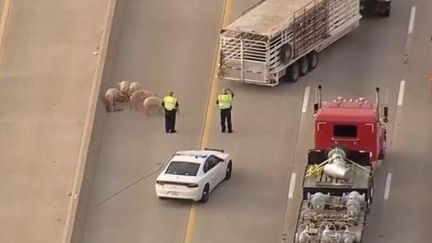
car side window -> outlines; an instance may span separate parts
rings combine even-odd
[[[210,170],[218,164],[220,160],[217,158],[213,156],[210,156],[206,161],[204,165],[203,172],[204,170],[204,174],[205,173]]]
[[[207,161],[205,162],[203,168],[203,172],[206,173],[210,170],[210,168],[209,163],[210,165],[209,160],[205,160]]]

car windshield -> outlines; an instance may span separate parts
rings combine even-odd
[[[171,162],[167,169],[165,173],[168,174],[180,175],[189,176],[196,176],[197,173],[200,166],[200,164],[196,163],[186,162],[174,161],[172,162]]]

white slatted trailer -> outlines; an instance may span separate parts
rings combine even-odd
[[[268,86],[276,86],[284,75],[292,81],[296,81],[300,76],[315,68],[318,63],[318,53],[331,44],[358,27],[360,18],[358,0],[267,0],[259,3],[246,12],[237,20],[221,31],[220,44],[219,77],[223,79]]]

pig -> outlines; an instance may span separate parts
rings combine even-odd
[[[120,95],[119,100],[121,102],[128,101],[129,99],[129,92],[130,82],[128,81],[122,81],[118,83],[119,87],[119,91],[120,91],[119,97]]]
[[[129,86],[129,91],[128,89],[129,97],[130,98],[133,93],[141,88],[141,85],[137,82],[131,82]]]
[[[145,114],[149,116],[151,114],[155,111],[157,111],[159,115],[163,113],[162,101],[163,101],[161,98],[153,96],[150,97],[146,98],[142,104]]]
[[[157,95],[153,92],[146,90],[141,89],[134,92],[130,97],[130,101],[129,103],[131,108],[138,110],[138,109],[143,107],[142,105],[145,99],[149,97],[155,96]]]
[[[119,96],[120,92],[117,88],[108,88],[105,93],[104,96],[104,101],[105,107],[107,112],[110,112],[115,111],[115,108],[117,100]]]

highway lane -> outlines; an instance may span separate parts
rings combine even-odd
[[[395,144],[413,135],[397,136],[400,129],[398,125],[403,116],[403,120],[413,117],[401,114],[400,107],[397,107],[397,102],[400,91],[400,81],[406,78],[406,65],[401,62],[405,43],[411,4],[407,2],[394,5],[392,17],[388,19],[363,19],[359,30],[351,34],[323,53],[321,57],[321,65],[318,70],[310,75],[314,81],[319,79],[324,86],[324,97],[347,96],[364,96],[374,101],[373,89],[376,85],[389,92],[390,122],[387,126],[389,130],[389,144],[388,155],[381,167],[377,169],[375,176],[375,199],[368,220],[368,224],[365,234],[365,242],[427,242],[427,235],[417,235],[418,230],[425,230],[425,221],[416,221],[416,229],[408,230],[405,223],[389,225],[388,222],[395,222],[394,219],[389,219],[385,214],[398,215],[398,219],[404,218],[407,213],[400,208],[391,210],[387,204],[383,204],[385,184],[388,173],[393,173],[393,180],[404,180],[399,178],[399,174],[407,172],[408,177],[416,175],[407,168],[396,169],[391,167],[395,161],[406,160],[400,157],[400,148]],[[411,101],[418,107],[421,103],[423,98],[417,98],[415,91]],[[424,143],[421,154],[425,153],[430,135],[425,134]],[[418,180],[416,186],[425,190],[425,184]],[[417,213],[426,212],[431,209],[425,207],[418,209]],[[388,203],[398,203],[400,199],[394,199],[390,198]],[[424,71],[417,68],[415,72],[425,76]],[[425,114],[424,117],[426,123],[432,121]],[[429,63],[428,58],[423,58],[421,62]],[[385,230],[381,229],[386,227],[388,234],[383,238]],[[392,184],[390,195],[394,194]],[[406,194],[400,193],[401,198]],[[401,234],[394,234],[395,230]],[[387,235],[399,235],[395,237]],[[318,78],[313,78],[316,74]],[[413,84],[408,83],[408,87]],[[406,96],[406,100],[411,99]],[[292,219],[293,224],[296,219]]]
[[[424,201],[412,201],[408,198],[420,198],[427,189],[428,179],[420,172],[429,170],[429,163],[428,151],[431,147],[431,135],[425,132],[420,137],[410,126],[415,126],[422,130],[429,130],[431,120],[429,104],[424,102],[429,98],[425,79],[430,66],[429,38],[426,23],[431,20],[426,18],[426,13],[423,13],[423,19],[417,19],[416,30],[409,64],[403,64],[401,60],[404,51],[409,18],[410,9],[413,3],[405,2],[394,5],[392,17],[388,19],[363,19],[359,30],[351,34],[323,53],[320,68],[310,75],[314,81],[319,80],[324,86],[324,97],[347,96],[364,96],[373,101],[373,87],[378,86],[389,91],[390,122],[387,126],[389,130],[389,144],[388,155],[381,167],[377,169],[375,177],[375,199],[368,220],[368,224],[365,234],[365,242],[428,242],[427,227],[427,216],[431,209]],[[400,90],[400,83],[403,79],[407,81],[404,99],[406,104],[401,107],[397,106]],[[393,178],[388,201],[384,202],[384,193],[387,174],[392,172]],[[420,9],[426,9],[431,7],[424,2]],[[407,161],[419,161],[416,165],[407,164]],[[308,138],[311,132],[305,131]],[[403,129],[404,123],[408,128]],[[410,185],[405,185],[408,180]]]
[[[431,198],[427,193],[432,182],[429,172],[432,168],[430,156],[430,151],[432,147],[432,133],[431,135],[432,113],[431,107],[432,97],[431,87],[428,80],[432,67],[432,44],[430,40],[430,23],[432,19],[428,10],[432,8],[432,4],[427,1],[412,1],[405,4],[405,14],[412,5],[416,5],[416,16],[413,25],[412,42],[409,62],[401,68],[402,76],[406,81],[405,97],[398,107],[394,135],[395,137],[390,155],[387,159],[389,166],[388,170],[392,175],[392,180],[388,187],[388,198],[381,206],[382,214],[381,219],[377,220],[372,227],[377,229],[375,232],[376,242],[429,242],[430,236],[429,223],[432,210],[429,202]]]
[[[401,61],[409,12],[409,3],[395,5],[391,19],[371,19],[363,20],[360,28],[322,53],[320,66],[313,72],[295,84],[284,84],[274,89],[229,83],[224,81],[218,82],[218,87],[230,87],[236,92],[234,114],[234,134],[220,134],[218,112],[213,109],[209,147],[222,147],[232,154],[234,159],[234,172],[231,181],[222,183],[215,191],[206,205],[198,204],[191,228],[192,235],[191,242],[278,242],[283,231],[291,232],[294,227],[306,152],[312,143],[311,96],[307,112],[302,114],[301,109],[305,85],[314,87],[319,83],[324,84],[324,96],[329,99],[339,95],[350,96],[364,96],[374,101],[374,87],[378,85],[389,91],[391,117],[390,134],[391,139],[395,117],[397,94],[403,73]],[[103,201],[134,181],[158,168],[161,154],[166,160],[171,152],[181,146],[198,146],[200,133],[196,120],[201,119],[205,109],[204,105],[195,112],[179,118],[191,126],[190,130],[185,126],[175,141],[169,140],[153,128],[159,126],[162,131],[161,120],[157,118],[147,119],[149,127],[141,127],[138,121],[141,117],[131,111],[111,115],[106,121],[104,138],[94,188],[94,204],[89,215],[85,242],[108,242],[129,241],[152,242],[182,242],[188,215],[189,204],[175,201],[160,202],[155,199],[153,191],[154,175],[104,202]],[[119,49],[121,53],[113,80],[127,79],[139,79],[150,74],[144,70],[155,70],[158,75],[178,76],[178,67],[173,67],[172,72],[162,71],[165,64],[158,56],[160,49],[154,49],[148,56],[156,58],[157,62],[143,62],[144,68],[134,60],[142,60],[143,49],[136,48],[142,44],[155,48],[148,41],[148,31],[158,29],[150,26],[144,28],[138,24],[145,18],[151,19],[153,25],[159,26],[159,16],[144,16],[137,13],[152,8],[141,3],[134,2],[128,5],[124,36]],[[193,78],[180,83],[177,89],[185,96],[191,92],[186,88],[194,87],[194,91],[205,90],[209,79],[202,75],[203,79]],[[242,0],[233,2],[231,17],[234,18],[257,1]],[[377,197],[382,197],[386,173],[389,169],[386,162],[378,172]],[[291,172],[297,173],[294,199],[287,202]],[[145,78],[147,85],[157,90],[163,90],[167,83]],[[214,27],[214,33],[209,35],[207,44],[216,39],[217,27],[215,21],[219,18],[215,17],[206,24]],[[211,74],[211,50],[206,55],[208,64],[207,77]],[[379,224],[381,218],[371,217],[371,225]],[[140,142],[144,145],[123,146],[131,141]],[[375,239],[376,232],[367,232],[368,239]],[[222,3],[218,2],[211,8],[221,10]],[[190,107],[196,107],[190,98],[185,98]],[[152,138],[151,144],[143,137],[149,134]],[[374,206],[377,212],[381,205],[378,201]],[[155,35],[161,35],[163,31],[156,30]],[[205,97],[195,103],[205,103]],[[151,3],[153,7],[164,3]],[[169,12],[174,12],[173,8],[163,10]],[[191,67],[182,62],[181,67]],[[157,151],[151,156],[148,151]],[[179,13],[179,19],[186,17]],[[289,212],[285,218],[285,209]],[[161,146],[169,142],[167,147]]]
[[[192,230],[193,234],[191,242],[276,242],[280,241],[286,206],[291,169],[296,143],[296,138],[304,86],[305,82],[300,82],[296,84],[283,84],[275,89],[249,85],[243,85],[225,81],[218,81],[218,91],[223,87],[230,87],[235,93],[233,115],[233,134],[224,134],[220,133],[219,116],[216,106],[213,112],[211,123],[211,133],[209,137],[209,147],[223,148],[233,156],[234,166],[232,179],[222,184],[214,191],[210,200],[206,205],[198,205],[195,218],[195,226]],[[231,20],[235,19],[244,11],[258,1],[233,1]]]
[[[128,110],[107,115],[104,125],[100,151],[95,167],[94,183],[91,192],[91,204],[89,208],[83,242],[114,242],[157,242],[163,243],[182,242],[184,235],[188,211],[190,207],[190,202],[169,200],[161,201],[156,198],[154,191],[154,181],[161,166],[167,161],[174,151],[184,149],[195,149],[199,147],[203,126],[203,122],[222,10],[222,1],[143,1],[136,0],[125,3],[122,25],[118,26],[121,35],[117,46],[111,47],[117,49],[112,75],[106,82],[112,85],[116,82],[123,79],[140,81],[146,89],[153,90],[163,97],[169,90],[174,90],[179,100],[181,113],[178,118],[177,135],[165,134],[163,117],[146,117],[142,114]]]
[[[219,86],[230,86],[236,93],[234,115],[235,139],[230,135],[220,135],[217,114],[213,121],[214,126],[210,141],[211,146],[222,146],[229,151],[233,152],[236,163],[232,181],[225,183],[214,194],[211,202],[207,205],[199,207],[197,211],[195,233],[193,242],[236,242],[240,241],[257,242],[274,242],[280,239],[281,233],[286,231],[290,239],[296,221],[302,176],[298,176],[295,185],[295,198],[287,203],[288,214],[284,225],[284,209],[291,172],[302,175],[306,158],[306,151],[312,144],[313,134],[311,129],[312,125],[311,106],[305,114],[301,114],[300,109],[304,86],[309,85],[316,87],[319,83],[324,85],[324,99],[331,99],[337,96],[365,97],[374,102],[376,85],[382,88],[383,99],[387,89],[390,110],[389,143],[391,149],[396,115],[396,105],[401,81],[404,77],[402,58],[409,16],[410,4],[395,4],[391,19],[372,18],[362,20],[360,28],[321,53],[320,67],[294,85],[283,85],[272,90],[223,82]],[[394,156],[390,153],[388,158],[376,173],[375,187],[377,198],[372,210],[375,215],[369,220],[371,225],[380,220],[383,194],[386,176],[389,169],[388,163],[392,163]],[[368,228],[366,242],[376,242],[376,236]],[[411,234],[411,238],[404,238],[406,243],[408,239],[420,239]],[[212,226],[214,222],[222,222],[217,226]],[[241,3],[252,5],[253,1]],[[314,101],[310,97],[309,104]],[[418,224],[419,229],[425,227]],[[283,105],[284,109],[277,109]]]

